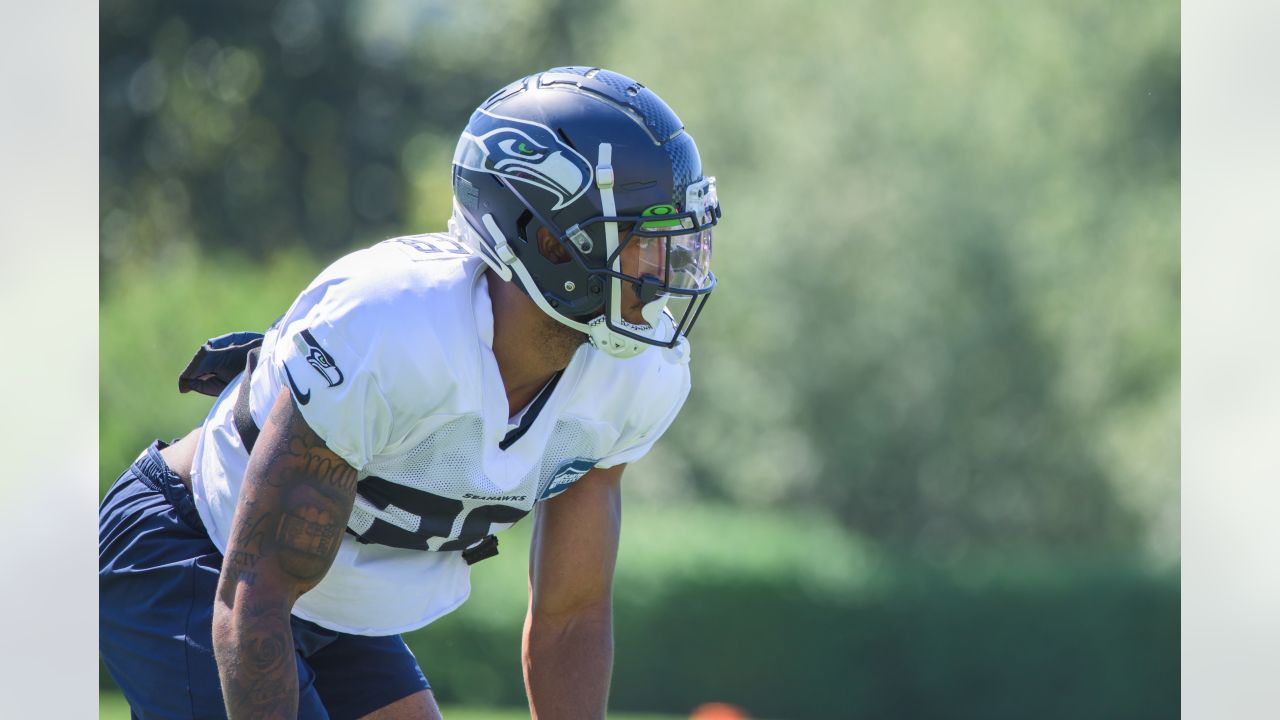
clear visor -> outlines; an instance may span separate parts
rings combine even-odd
[[[633,232],[623,251],[621,272],[639,278],[654,279],[666,288],[677,290],[700,290],[709,286],[711,276],[710,265],[712,242],[712,229],[670,235],[650,235],[638,230]]]
[[[685,212],[671,215],[656,215],[653,219],[639,222],[632,226],[622,246],[621,272],[632,277],[656,280],[664,289],[696,292],[710,287],[713,281],[710,268],[713,228],[720,214],[714,178],[707,178],[689,187],[686,195]]]

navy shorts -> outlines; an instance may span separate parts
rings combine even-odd
[[[99,602],[100,652],[107,669],[123,691],[135,718],[226,718],[211,638],[212,608],[223,557],[209,538],[189,493],[158,453],[163,444],[156,442],[122,475],[104,498],[100,508],[100,579]],[[291,619],[299,683],[299,719],[358,718],[430,686],[401,636],[369,637],[336,632],[295,617]]]

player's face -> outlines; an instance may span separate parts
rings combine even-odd
[[[666,264],[666,238],[656,237],[632,236],[624,247],[619,257],[619,268],[622,273],[634,277],[649,278],[659,282],[665,282],[667,273]],[[628,285],[628,289],[622,293],[623,306],[621,314],[626,321],[638,325],[647,324],[641,313],[643,303],[634,285]]]
[[[709,267],[711,256],[711,228],[695,230],[690,222],[689,231],[665,235],[625,231],[623,249],[619,257],[619,270],[627,276],[639,278],[677,290],[697,290],[708,286],[712,278]],[[631,283],[632,292],[625,293],[622,314],[625,320],[637,324],[645,324],[641,312],[643,304],[639,296],[637,284]]]

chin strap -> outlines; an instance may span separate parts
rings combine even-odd
[[[613,191],[614,181],[614,173],[611,164],[611,143],[601,143],[598,148],[598,162],[595,168],[597,186],[600,193],[603,214],[607,217],[616,216],[616,204]],[[606,246],[605,258],[612,258],[611,268],[615,273],[620,272],[620,257],[617,253],[619,246],[618,224],[614,221],[604,222]],[[620,314],[621,304],[621,282],[611,278],[608,283],[610,296],[609,311],[613,324],[619,324],[622,320]]]
[[[491,216],[487,214],[484,217],[486,227],[490,229],[495,241],[493,249],[481,238],[476,230],[465,217],[455,198],[453,202],[453,213],[448,222],[449,232],[457,237],[471,250],[476,254],[496,273],[505,281],[512,281],[512,268],[506,257],[515,258],[504,235],[499,231]]]
[[[612,331],[603,314],[589,323],[589,337],[593,346],[615,357],[624,358],[634,357],[645,349],[646,344]],[[616,203],[613,190],[615,177],[611,162],[612,147],[610,143],[601,143],[598,148],[598,161],[595,168],[596,184],[601,196],[601,208],[606,217],[616,216]],[[618,223],[614,221],[605,221],[606,258],[612,258],[611,270],[620,272],[620,257],[616,255],[619,245]],[[608,282],[610,297],[610,313],[613,324],[619,325],[625,322],[620,315],[622,282],[611,278]],[[648,328],[637,330],[642,332]]]

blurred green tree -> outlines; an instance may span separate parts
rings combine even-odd
[[[315,0],[208,4],[113,0],[102,5],[101,180],[104,369],[137,351],[127,325],[164,302],[139,289],[158,268],[186,279],[190,297],[256,294],[262,283],[294,275],[261,260],[303,246],[316,263],[395,233],[440,229],[449,209],[448,166],[455,135],[482,97],[517,76],[559,63],[602,63],[645,81],[677,108],[721,182],[725,214],[714,263],[723,282],[695,336],[695,393],[665,442],[629,475],[632,500],[665,503],[711,499],[759,508],[816,509],[889,546],[945,561],[992,549],[1154,550],[1166,559],[1177,555],[1179,49],[1177,4],[1153,0],[1139,3],[855,2],[692,4],[671,0],[355,3]],[[280,312],[227,303],[202,310],[187,333],[144,332],[154,365],[136,365],[137,378],[166,373],[154,387],[104,390],[104,478],[155,429],[136,414],[199,419],[169,388],[193,341]]]
[[[694,395],[639,484],[653,497],[712,496],[759,507],[803,505],[827,510],[849,527],[900,549],[945,561],[991,549],[1042,548],[1104,552],[1142,547],[1166,558],[1177,555],[1178,219],[1178,14],[1176,3],[887,3],[737,4],[731,14],[712,4],[622,0],[612,18],[617,27],[677,15],[694,30],[599,49],[608,60],[662,87],[700,140],[708,169],[720,176],[726,219],[715,261],[723,282],[697,331]]]
[[[715,270],[722,280],[694,337],[694,394],[656,452],[627,472],[628,511],[619,581],[617,706],[679,711],[713,691],[774,716],[834,717],[833,707],[869,716],[1024,717],[1028,706],[1049,717],[1166,715],[1176,704],[1176,573],[1143,571],[1145,560],[1178,558],[1179,288],[1179,7],[1168,0],[1063,3],[842,1],[693,3],[670,0],[573,0],[178,2],[107,0],[101,7],[101,479],[103,490],[150,438],[185,433],[208,409],[208,398],[177,395],[172,381],[200,340],[225,331],[265,327],[318,269],[342,252],[400,233],[441,229],[450,207],[449,163],[456,135],[477,102],[515,77],[558,64],[600,64],[637,77],[669,101],[698,140],[707,172],[718,176],[726,216],[716,235]],[[520,568],[528,527],[517,527],[500,557],[477,572],[477,597],[458,613],[411,637],[444,699],[520,703],[514,639],[524,601]],[[740,652],[749,634],[759,653]]]
[[[334,0],[283,0],[279,2],[161,3],[150,0],[112,0],[101,7],[101,115],[102,259],[105,273],[121,265],[198,246],[215,252],[229,250],[259,258],[299,244],[325,256],[411,228],[439,227],[447,216],[452,143],[472,109],[492,91],[521,75],[578,57],[574,28],[588,22],[604,6],[583,0],[455,3],[341,2]]]

